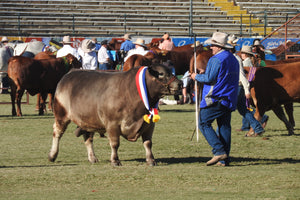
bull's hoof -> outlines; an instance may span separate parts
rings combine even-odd
[[[147,164],[149,166],[157,166],[157,164],[154,160],[152,161],[148,161]]]
[[[123,166],[122,165],[120,161],[114,161],[116,162],[111,162],[111,165],[115,167],[119,166]]]
[[[294,135],[294,131],[290,130],[288,134],[288,136]]]
[[[89,162],[93,164],[99,162],[99,160],[95,157],[92,158],[91,159],[90,157]]]
[[[55,162],[56,158],[57,157],[51,157],[49,154],[48,156],[48,160],[51,162]]]

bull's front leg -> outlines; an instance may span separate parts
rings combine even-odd
[[[152,131],[150,127],[150,131],[145,134],[142,135],[143,143],[146,153],[146,161],[149,166],[156,166],[156,164],[152,151],[152,136],[154,128],[155,127],[153,127]]]
[[[118,150],[120,143],[120,136],[115,134],[116,135],[114,135],[110,133],[109,134],[108,133],[109,137],[109,138],[111,150],[111,164],[114,166],[120,166],[122,165],[118,157]]]
[[[44,110],[47,110],[44,108],[46,108],[45,104],[46,104],[47,93],[43,92],[42,94],[41,92],[41,97],[39,107],[39,115],[44,115]]]
[[[277,105],[272,109],[273,111],[280,120],[284,122],[286,127],[288,130],[288,135],[293,135],[294,133],[293,129],[294,131],[294,129],[290,122],[287,119],[284,113],[283,108],[279,105]]]
[[[98,160],[96,156],[95,155],[93,147],[93,140],[94,132],[91,132],[83,131],[83,136],[85,143],[87,149],[88,157],[89,162],[94,163],[98,162]]]
[[[52,146],[48,155],[48,160],[52,162],[54,162],[56,159],[58,155],[59,149],[59,142],[61,138],[63,135],[64,131],[65,131],[67,126],[70,122],[59,123],[56,121],[53,126],[53,137]]]

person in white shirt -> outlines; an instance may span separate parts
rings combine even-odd
[[[146,47],[145,42],[143,39],[139,38],[136,40],[137,41],[132,43],[135,44],[135,49],[130,50],[127,55],[124,59],[124,61],[125,63],[127,59],[131,56],[135,54],[139,54],[144,56],[144,55],[148,53],[150,51],[145,50],[147,49],[147,45]]]
[[[70,53],[71,54],[77,58],[79,61],[80,59],[80,57],[78,53],[77,49],[74,48],[70,45],[74,42],[71,42],[70,37],[71,36],[64,36],[63,39],[64,40],[60,43],[63,43],[63,47],[57,51],[56,57],[59,58],[59,57],[63,57]]]
[[[89,39],[86,39],[82,41],[81,46],[78,50],[79,55],[81,56],[82,64],[82,69],[94,70],[97,69],[98,65],[97,56],[96,52],[94,50],[96,46],[94,42],[93,41]]]
[[[111,61],[109,56],[107,52],[108,42],[107,40],[103,40],[101,43],[101,47],[98,52],[98,56],[99,68],[101,70],[107,70],[111,69],[111,65],[109,64],[113,61]]]

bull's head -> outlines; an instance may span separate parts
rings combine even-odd
[[[154,64],[148,68],[150,75],[152,75],[153,84],[155,84],[156,85],[152,88],[163,95],[171,95],[178,94],[180,91],[181,93],[182,85],[182,81],[177,78],[177,77],[173,75],[171,69],[163,65],[159,64]]]
[[[71,54],[69,54],[65,56],[66,59],[68,63],[69,67],[69,69],[78,69],[82,67],[82,63],[74,56]]]

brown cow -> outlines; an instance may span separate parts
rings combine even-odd
[[[39,60],[48,59],[52,59],[50,58],[54,59],[56,58],[56,54],[55,56],[54,53],[50,51],[44,51],[39,53],[34,56],[34,59]],[[52,110],[52,102],[53,96],[50,92],[48,95],[49,99],[48,108],[48,110]],[[41,99],[42,101],[41,97],[41,94],[39,93],[38,92],[37,97],[36,110],[39,110]]]
[[[288,131],[290,135],[294,134],[293,128],[293,124],[287,120],[285,115],[281,106],[282,104],[287,105],[292,105],[291,102],[300,102],[300,62],[296,62],[292,63],[289,63],[278,65],[269,66],[260,68],[256,71],[255,78],[252,83],[253,87],[251,90],[251,95],[253,99],[254,104],[256,108],[255,118],[260,121],[265,112],[269,110],[273,110],[277,117],[284,122]]]
[[[294,58],[292,59],[286,59],[273,61],[271,60],[265,60],[265,62],[267,66],[271,65],[275,65],[287,63],[298,62],[300,62],[300,58]]]
[[[59,142],[68,125],[71,121],[78,125],[82,130],[83,135],[88,153],[88,159],[92,164],[98,161],[94,153],[93,146],[93,140],[94,132],[104,133],[107,132],[112,152],[111,155],[111,163],[116,166],[121,165],[117,152],[120,144],[120,135],[130,141],[136,141],[141,135],[146,153],[146,160],[148,165],[156,165],[151,149],[152,145],[152,135],[156,124],[151,121],[148,123],[144,121],[144,116],[149,113],[139,95],[135,80],[140,69],[145,69],[145,79],[149,103],[149,108],[154,107],[162,96],[167,95],[174,94],[181,89],[181,81],[171,74],[171,70],[162,65],[154,65],[147,68],[134,68],[126,72],[103,72],[95,71],[75,70],[65,75],[59,83],[55,94],[54,103],[54,111],[55,121],[53,127],[53,143],[48,157],[50,161],[54,162],[58,154]]]
[[[42,101],[39,110],[39,115],[42,115],[44,113],[45,101],[48,93],[54,94],[57,84],[64,74],[65,75],[71,68],[80,68],[81,64],[73,55],[69,54],[66,56],[61,58],[51,59],[37,60],[30,58],[18,56],[10,57],[8,65],[8,75],[10,79],[11,90],[12,110],[12,115],[22,116],[21,107],[21,99],[23,94],[25,90],[25,88],[30,95],[35,95],[40,92],[42,96]],[[15,100],[17,97],[17,113],[15,107]]]

